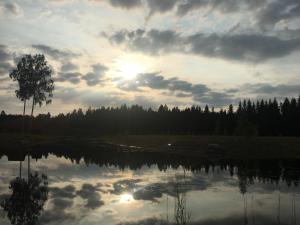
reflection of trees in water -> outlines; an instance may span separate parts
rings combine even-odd
[[[184,192],[180,192],[180,188],[179,184],[176,184],[175,191],[175,201],[174,212],[174,216],[175,224],[178,225],[187,225],[190,219],[191,215],[187,210],[186,201],[186,193]]]
[[[189,224],[191,218],[191,214],[187,209],[187,201],[186,192],[188,189],[184,186],[186,185],[185,178],[186,173],[184,169],[183,181],[181,180],[177,180],[174,184],[173,191],[174,191],[173,195],[174,199],[174,220],[173,222],[169,222],[169,214],[168,216],[169,210],[169,203],[168,195],[167,193],[166,205],[167,203],[166,212],[166,223],[164,224],[171,225],[185,225]],[[176,176],[175,174],[175,178],[176,180]]]
[[[293,193],[292,198],[292,220],[291,224],[294,225],[298,224],[297,223],[296,214],[296,206],[295,193]]]
[[[47,176],[43,174],[40,176],[36,173],[29,175],[29,179],[25,180],[24,178],[18,177],[12,180],[11,180],[9,188],[12,192],[10,196],[1,202],[1,206],[5,212],[10,221],[14,225],[35,225],[43,209],[44,204],[48,198],[48,189]]]
[[[183,183],[179,182],[175,183],[175,199],[174,212],[174,216],[175,224],[178,225],[187,225],[189,221],[191,216],[190,212],[187,211],[187,207],[186,188],[183,186],[186,185],[185,179],[186,173],[186,172],[184,169],[184,172]]]
[[[279,160],[275,159],[270,159],[266,160],[262,159],[226,159],[212,160],[201,157],[180,155],[161,152],[144,152],[134,151],[122,152],[121,147],[117,148],[116,146],[102,144],[96,150],[92,148],[87,148],[83,151],[75,148],[68,152],[65,148],[56,147],[47,149],[47,148],[33,150],[29,151],[33,159],[38,159],[49,156],[49,154],[53,154],[59,157],[63,157],[77,163],[79,163],[82,159],[87,165],[92,164],[103,166],[112,165],[122,169],[128,168],[134,170],[139,169],[145,165],[157,165],[159,170],[164,171],[168,168],[178,169],[181,166],[187,170],[194,172],[203,170],[208,173],[212,168],[217,167],[222,171],[230,172],[231,175],[237,175],[240,183],[241,188],[246,188],[247,192],[247,185],[251,185],[255,181],[263,182],[264,183],[268,182],[276,184],[280,181],[286,182],[289,186],[293,185],[297,186],[300,179],[300,159],[283,159]],[[5,155],[9,158],[14,153],[7,151],[2,152],[0,149],[0,156]],[[241,193],[245,191],[241,189]]]

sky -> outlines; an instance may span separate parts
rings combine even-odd
[[[249,98],[253,100],[276,97],[279,101],[285,97],[297,97],[300,92],[300,73],[299,69],[300,49],[300,0],[294,0],[18,0],[0,0],[0,110],[4,110],[8,113],[22,113],[22,102],[14,96],[18,85],[9,79],[9,73],[16,65],[21,56],[25,54],[44,54],[53,71],[55,86],[52,104],[36,109],[35,114],[49,112],[55,114],[68,112],[76,108],[129,105],[135,104],[155,108],[162,104],[184,108],[192,105],[209,106],[217,108],[227,108],[229,104],[237,104],[240,99]]]

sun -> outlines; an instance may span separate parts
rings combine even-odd
[[[138,74],[143,72],[144,71],[143,67],[139,64],[135,62],[129,61],[123,61],[119,63],[118,67],[119,75],[125,79],[127,80],[134,79]]]
[[[122,194],[120,197],[120,202],[124,203],[128,203],[134,200],[133,196],[131,195],[133,194],[127,194],[129,193],[125,194]]]

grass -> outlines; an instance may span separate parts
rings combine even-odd
[[[215,153],[208,150],[210,145],[219,146],[217,154],[222,153],[222,157],[227,158],[300,158],[300,137],[252,137],[222,136],[204,136],[182,135],[121,135],[94,137],[80,136],[75,137],[71,136],[35,135],[25,135],[18,133],[14,134],[6,133],[0,133],[1,149],[6,150],[12,150],[22,148],[40,148],[52,146],[68,146],[69,149],[82,147],[89,148],[95,148],[95,152],[99,143],[108,143],[114,145],[123,145],[128,147],[125,150],[152,152],[166,152],[172,154],[179,154],[192,156],[194,155],[206,157],[214,157]],[[132,146],[139,148],[133,148],[127,146]]]
[[[224,154],[224,157],[237,158],[244,157],[255,158],[300,158],[300,137],[252,137],[222,136],[203,136],[181,135],[130,135],[128,136],[108,136],[103,138],[104,141],[116,144],[141,147],[148,151],[166,151],[173,153],[203,156],[207,156],[209,147],[211,144],[219,146]],[[171,143],[171,147],[167,145]]]

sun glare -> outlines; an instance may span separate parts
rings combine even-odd
[[[133,62],[121,62],[119,67],[119,71],[120,75],[121,76],[125,79],[129,80],[135,78],[138,74],[143,72],[143,70],[142,66],[137,63]]]
[[[120,201],[123,203],[128,203],[134,200],[132,195],[130,194],[122,194],[120,198]]]

